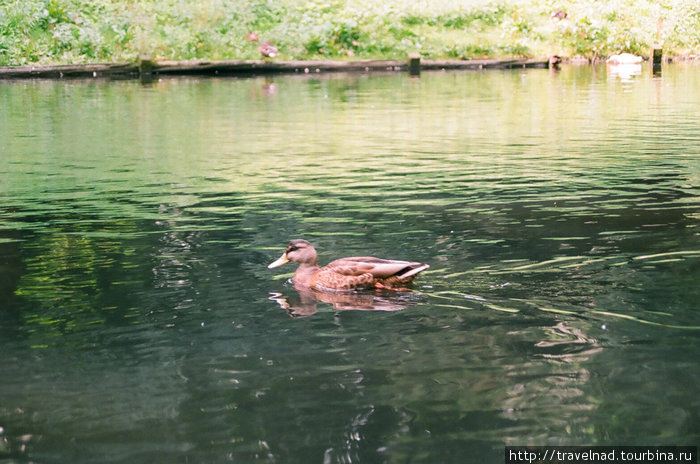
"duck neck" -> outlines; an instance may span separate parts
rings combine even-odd
[[[295,273],[294,277],[294,281],[295,285],[308,286],[310,281],[313,274],[317,272],[319,268],[316,261],[312,263],[301,263],[298,267]]]

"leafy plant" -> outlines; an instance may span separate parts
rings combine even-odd
[[[613,0],[606,2],[591,0],[433,0],[429,2],[390,0],[379,2],[340,0],[203,0],[199,2],[168,0],[135,2],[131,0],[5,0],[0,3],[0,66],[33,63],[85,63],[99,61],[132,61],[140,54],[149,54],[161,59],[259,59],[258,43],[245,40],[248,33],[255,32],[260,39],[274,43],[284,58],[307,59],[317,57],[399,58],[418,50],[424,57],[449,58],[516,56],[579,55],[593,60],[621,50],[644,54],[653,43],[662,42],[667,53],[700,53],[700,4],[695,0]],[[566,12],[563,17],[552,17],[554,11]]]

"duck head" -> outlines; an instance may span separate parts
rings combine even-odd
[[[275,268],[283,265],[289,262],[294,262],[311,266],[317,266],[317,254],[315,249],[308,241],[301,239],[295,239],[290,241],[281,257],[269,265],[268,266],[269,269]]]

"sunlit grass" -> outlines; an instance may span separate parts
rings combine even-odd
[[[543,57],[551,54],[596,58],[622,51],[647,54],[650,46],[659,43],[671,54],[687,54],[700,52],[700,4],[692,0],[620,0],[607,2],[562,0],[487,0],[423,1],[393,0],[378,2],[338,0],[208,0],[193,2],[174,0],[155,1],[65,0],[7,0],[0,5],[0,65],[16,65],[32,63],[76,63],[135,60],[140,54],[148,54],[160,59],[189,60],[258,59],[258,43],[246,41],[246,35],[254,31],[259,38],[276,44],[283,59],[404,58],[408,53],[417,52],[428,58]],[[567,13],[565,19],[552,18],[552,13],[560,10]]]

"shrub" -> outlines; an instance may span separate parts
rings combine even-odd
[[[487,56],[546,56],[551,53],[585,56],[592,59],[620,51],[644,54],[653,43],[662,42],[667,52],[700,53],[700,4],[695,0],[611,0],[603,3],[593,0],[385,0],[380,2],[336,0],[203,0],[196,2],[177,0],[142,1],[124,0],[2,0],[0,4],[0,64],[53,63],[132,60],[144,52],[162,59],[259,59],[258,44],[245,41],[246,33],[256,32],[261,40],[275,42],[284,58],[343,57],[347,56],[397,58],[416,51],[433,58],[463,58]],[[568,12],[566,19],[553,19],[550,14],[559,9]],[[658,28],[659,18],[663,19],[663,28]]]

